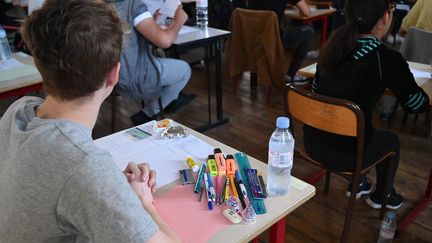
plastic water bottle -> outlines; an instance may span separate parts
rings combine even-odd
[[[395,212],[391,211],[389,211],[384,219],[381,224],[379,236],[377,243],[391,243],[393,240],[396,229]]]
[[[208,27],[208,1],[206,0],[196,0],[196,23],[198,28],[204,29]]]
[[[268,162],[269,170],[267,182],[267,190],[271,196],[279,196],[287,194],[289,192],[291,185],[291,170],[293,165],[294,139],[288,128],[290,124],[290,120],[286,117],[278,117],[276,121],[276,127],[277,127],[270,137],[269,143]]]
[[[4,60],[7,59],[11,57],[11,52],[9,44],[7,37],[6,32],[0,24],[0,60]]]

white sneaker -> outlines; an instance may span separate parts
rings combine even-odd
[[[319,56],[319,49],[315,49],[317,50],[312,50],[307,53],[306,58],[309,59],[317,59]]]
[[[302,85],[306,84],[310,82],[310,79],[301,75],[295,75],[294,78],[294,80],[291,76],[287,75],[286,74],[284,78],[286,83],[293,83],[295,85]]]

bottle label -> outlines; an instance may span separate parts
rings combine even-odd
[[[293,160],[293,154],[292,152],[288,152],[282,153],[269,151],[268,157],[269,159],[268,163],[271,165],[278,167],[288,167],[292,166]]]
[[[380,230],[380,236],[387,239],[393,239],[394,237],[394,233],[395,233],[394,231],[386,230]]]
[[[208,1],[206,0],[196,0],[196,7],[208,7]]]

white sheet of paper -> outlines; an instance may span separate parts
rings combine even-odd
[[[172,139],[164,139],[159,137],[159,135],[153,132],[153,136],[137,141],[132,139],[123,131],[95,140],[95,144],[99,147],[108,151],[112,156],[114,161],[120,170],[124,170],[127,165],[130,161],[137,163],[147,162],[151,168],[157,172],[157,183],[159,187],[170,183],[178,179],[178,170],[189,168],[185,161],[186,157],[192,157],[196,162],[200,164],[206,160],[208,155],[213,153],[213,147],[194,136],[189,134],[186,138]],[[139,126],[140,129],[152,132],[151,127],[148,123],[143,125]]]
[[[415,79],[417,84],[420,86],[421,86],[425,83],[429,81],[432,77],[430,76],[432,75],[431,71],[429,71],[419,70],[414,68],[410,68],[411,71]]]
[[[3,71],[15,68],[22,67],[24,66],[24,64],[18,61],[16,58],[12,57],[5,60],[1,61],[0,62],[0,71]]]
[[[179,33],[179,35],[188,33],[190,32],[199,31],[199,29],[194,27],[183,25],[180,30]]]

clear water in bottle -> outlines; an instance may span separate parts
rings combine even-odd
[[[267,181],[267,190],[271,196],[281,196],[286,194],[289,192],[291,185],[291,170],[293,165],[293,161],[294,139],[289,130],[289,119],[286,117],[278,117],[276,122],[277,126],[276,130],[272,134],[270,138],[269,145],[268,161],[269,171]]]
[[[379,237],[377,243],[391,243],[393,240],[396,229],[396,227],[395,212],[391,211],[389,211],[386,216],[381,223]]]
[[[206,0],[196,0],[196,21],[197,27],[203,29],[208,27],[208,1]]]
[[[0,26],[0,60],[4,60],[7,59],[11,57],[11,52],[9,44],[7,37],[6,31],[3,29],[1,25]]]

